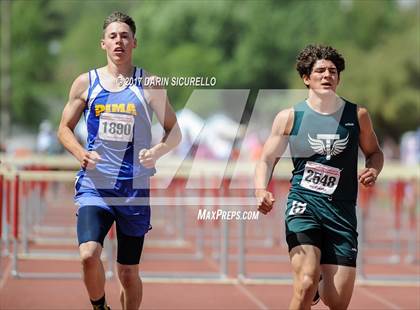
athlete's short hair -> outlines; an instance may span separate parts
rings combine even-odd
[[[345,69],[345,61],[343,57],[337,50],[330,46],[318,45],[307,45],[298,55],[296,61],[296,69],[299,73],[300,77],[302,77],[305,75],[309,76],[311,73],[314,65],[317,60],[325,59],[333,62],[337,69],[338,75]]]
[[[119,22],[126,23],[130,28],[134,36],[136,32],[136,26],[134,20],[129,16],[121,12],[117,11],[115,11],[105,18],[103,26],[103,32],[108,26],[108,25],[114,22]]]

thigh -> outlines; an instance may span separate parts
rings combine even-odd
[[[321,209],[322,215],[322,229],[323,233],[322,236],[323,242],[321,264],[341,265],[342,266],[355,267],[357,258],[358,246],[357,238],[358,236],[356,228],[357,228],[355,209],[354,205],[346,202],[333,202],[325,201],[325,206]]]
[[[291,192],[288,197],[285,216],[285,224],[286,240],[289,248],[289,252],[296,246],[305,244],[315,246],[321,249],[322,244],[321,225],[319,222],[317,215],[317,204],[316,199],[307,195]]]
[[[325,264],[321,266],[322,280],[319,288],[321,297],[324,303],[332,309],[346,309],[349,305],[353,290],[355,281],[356,272],[356,268],[347,266]]]
[[[289,254],[293,272],[297,274],[302,272],[315,273],[313,272],[319,273],[320,263],[320,258],[321,254],[319,248],[311,245],[300,245],[295,247],[291,250]]]
[[[116,189],[118,186],[118,195],[126,200],[126,204],[111,207],[114,213],[115,213],[117,225],[121,232],[129,236],[142,236],[151,229],[151,225],[150,221],[151,215],[151,210],[149,202],[149,197],[150,191],[148,187],[149,182],[149,178],[137,178],[132,181],[121,181],[117,182]],[[140,186],[140,188],[133,188],[133,186]]]
[[[78,209],[77,218],[77,233],[79,245],[91,241],[95,241],[103,246],[103,242],[105,237],[112,225],[114,221],[114,215],[110,212],[102,207],[94,206],[83,206]]]
[[[117,262],[122,265],[138,265],[139,263],[143,248],[144,240],[144,236],[130,236],[124,233],[121,229],[117,223],[117,238],[118,242],[117,251]]]
[[[151,211],[149,205],[141,206],[136,205],[132,206],[128,205],[126,206],[114,206],[113,210],[116,216],[117,228],[124,234],[130,236],[135,236],[140,237],[146,234],[151,228],[150,217],[151,219]]]
[[[288,236],[311,230],[320,230],[321,226],[316,215],[317,211],[317,205],[316,200],[308,195],[300,194],[292,192],[288,196],[285,213],[286,239],[290,239]],[[294,245],[289,244],[289,252]],[[318,244],[308,243],[314,245],[319,246]]]

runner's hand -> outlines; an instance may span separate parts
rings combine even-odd
[[[143,149],[139,151],[139,156],[138,156],[140,164],[144,166],[146,168],[154,168],[156,163],[156,156],[154,152],[150,149]]]
[[[376,181],[378,174],[377,170],[373,168],[365,168],[359,173],[359,177],[358,178],[360,183],[365,186],[368,187],[370,187],[374,185]]]
[[[255,194],[258,201],[258,209],[261,213],[266,214],[272,210],[275,200],[271,192],[264,190],[256,190]]]
[[[102,159],[96,151],[85,151],[85,152],[80,160],[81,166],[82,168],[86,168],[87,169],[92,170],[96,168],[96,163],[100,161]]]

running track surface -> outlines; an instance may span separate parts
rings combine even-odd
[[[274,284],[247,285],[238,283],[234,284],[200,283],[163,283],[145,282],[144,287],[144,293],[142,309],[286,309],[292,293],[292,285]],[[64,280],[17,279],[12,277],[7,273],[10,269],[10,261],[3,259],[4,271],[0,284],[0,309],[90,309],[86,291],[80,279]],[[420,309],[420,287],[370,286],[356,285],[352,300],[349,309]],[[115,278],[107,281],[106,292],[108,303],[115,309],[120,309],[119,300],[119,285]],[[43,269],[41,265],[51,264],[50,270],[62,268],[45,261],[40,261],[28,263],[23,261],[21,265],[22,271]],[[64,262],[66,270],[76,271],[78,266],[77,262]],[[321,302],[312,309],[327,309]]]
[[[215,283],[188,283],[162,282],[145,282],[142,309],[287,309],[292,293],[292,288],[290,284],[252,284],[231,283],[227,284]],[[80,279],[61,279],[57,280],[49,279],[17,279],[10,276],[11,263],[10,259],[3,257],[0,262],[0,309],[91,309],[84,285]],[[356,285],[352,300],[349,309],[420,309],[420,293],[419,280],[416,286],[370,286]],[[169,274],[181,270],[212,272],[218,272],[218,266],[210,258],[212,253],[206,253],[207,259],[199,262],[176,260],[163,262],[150,259],[142,260],[141,268],[148,271],[165,271]],[[32,260],[19,260],[19,270],[23,272],[80,272],[80,263],[73,260],[62,261],[54,260],[30,259]],[[407,274],[420,277],[420,267],[418,263],[410,265],[404,264],[366,265],[367,270],[372,274],[376,273],[392,275]],[[68,205],[61,208],[52,209],[46,219],[55,225],[74,226],[74,209]],[[248,272],[265,272],[269,275],[274,272],[291,273],[287,262],[272,262],[248,262]],[[113,309],[120,309],[119,300],[119,286],[117,279],[107,280],[106,289],[106,294],[108,302]],[[376,222],[382,224],[375,227],[374,236],[385,236],[390,229],[383,226],[387,223],[392,223],[392,219],[386,219]],[[257,249],[250,247],[247,253],[262,254],[279,254],[283,248],[270,249]],[[146,243],[145,254],[150,253],[159,254],[162,250],[150,248]],[[327,309],[321,302],[312,309]],[[155,225],[153,233],[159,236],[159,225]],[[177,249],[164,249],[164,252],[176,253]],[[235,264],[229,264],[229,271],[236,270]],[[382,249],[368,248],[367,251],[382,251]],[[77,249],[74,244],[64,249]],[[208,241],[209,236],[205,236],[207,246]],[[374,228],[367,225],[368,229]]]

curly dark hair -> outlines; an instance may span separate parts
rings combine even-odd
[[[336,67],[339,75],[341,71],[345,70],[345,61],[343,57],[337,50],[330,46],[318,45],[308,45],[299,53],[297,57],[296,68],[302,78],[304,74],[305,75],[309,76],[312,71],[314,65],[317,60],[321,60],[323,59],[332,61]]]
[[[127,24],[130,28],[134,36],[136,32],[136,26],[134,20],[129,16],[121,12],[117,11],[115,11],[105,18],[103,26],[103,30],[104,32],[108,25],[114,22],[121,22]]]

